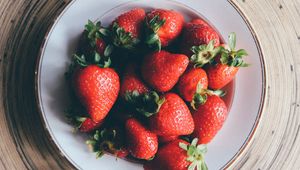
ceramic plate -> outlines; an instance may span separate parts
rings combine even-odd
[[[107,155],[104,156],[100,159],[95,159],[95,154],[90,152],[85,144],[86,136],[72,133],[72,126],[66,123],[64,116],[64,110],[68,104],[67,86],[64,79],[64,75],[71,60],[71,56],[75,51],[80,36],[88,19],[95,21],[100,20],[106,25],[110,23],[117,15],[134,7],[142,7],[146,9],[157,8],[173,9],[179,11],[185,15],[186,19],[190,19],[197,16],[201,16],[208,20],[219,32],[226,40],[229,32],[236,32],[238,39],[237,47],[247,49],[249,55],[245,60],[252,65],[247,68],[240,69],[235,80],[235,92],[233,101],[229,116],[224,126],[213,141],[208,146],[208,152],[205,159],[210,170],[223,169],[227,167],[237,158],[251,138],[259,121],[263,104],[265,83],[263,59],[255,36],[247,21],[234,5],[225,0],[184,0],[180,1],[158,0],[138,0],[133,1],[127,0],[111,0],[107,1],[101,0],[73,0],[66,8],[56,20],[47,36],[38,62],[36,79],[38,103],[43,119],[45,127],[53,140],[62,153],[76,168],[90,170],[96,169],[113,170],[121,169],[124,170],[138,170],[143,169],[141,165],[132,163]]]

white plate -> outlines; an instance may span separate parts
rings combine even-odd
[[[70,57],[74,51],[82,31],[88,19],[95,20],[100,19],[104,24],[108,24],[119,14],[133,7],[158,8],[174,9],[184,13],[187,19],[200,14],[206,18],[220,33],[226,39],[229,32],[236,32],[238,38],[237,47],[246,49],[249,53],[249,57],[245,59],[252,66],[240,70],[236,78],[235,94],[231,110],[228,118],[224,126],[213,141],[208,146],[208,152],[205,159],[210,170],[227,168],[238,156],[249,141],[254,132],[261,115],[261,108],[263,104],[265,84],[263,59],[256,39],[247,22],[233,5],[229,2],[225,0],[186,0],[182,1],[156,0],[142,0],[138,1],[120,0],[98,1],[100,0],[73,0],[56,20],[47,37],[44,45],[42,49],[37,68],[37,90],[38,104],[40,107],[45,126],[53,140],[63,154],[76,168],[90,170],[96,169],[113,170],[121,169],[124,170],[137,170],[142,169],[141,165],[132,163],[107,155],[99,159],[95,159],[95,155],[89,151],[85,143],[86,136],[71,133],[72,127],[66,123],[64,116],[64,111],[68,102],[67,87],[64,79],[64,75],[70,62]]]

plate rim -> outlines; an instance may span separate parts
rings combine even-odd
[[[52,135],[46,124],[46,121],[44,116],[45,114],[42,108],[42,103],[41,94],[39,90],[40,88],[40,77],[41,71],[40,73],[41,68],[43,55],[45,51],[45,46],[47,43],[54,28],[60,19],[64,14],[77,0],[74,0],[67,2],[66,6],[54,17],[51,24],[49,24],[48,28],[44,36],[44,38],[40,46],[39,52],[35,61],[36,63],[34,75],[34,79],[35,101],[36,105],[42,125],[48,139],[52,146],[56,150],[60,157],[64,159],[64,162],[68,162],[69,165],[76,169],[79,167],[78,165],[64,154],[58,144],[54,140]],[[262,91],[260,97],[260,103],[256,117],[253,125],[250,132],[244,142],[240,148],[232,158],[224,165],[219,169],[229,169],[244,152],[245,150],[253,140],[252,140],[257,130],[259,124],[262,117],[265,104],[267,79],[266,78],[266,68],[264,55],[262,51],[262,48],[257,35],[248,18],[247,17],[238,6],[237,3],[232,0],[225,0],[230,4],[245,23],[251,34],[254,40],[259,55],[261,71],[262,81],[261,88],[262,86]],[[120,4],[122,5],[128,2],[125,2]]]

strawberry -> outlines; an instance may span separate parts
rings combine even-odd
[[[96,65],[90,65],[82,69],[78,70],[74,78],[74,83],[75,91],[80,100],[85,107],[92,120],[96,123],[101,122],[106,116],[112,107],[116,100],[118,96],[120,84],[118,75],[113,69],[109,68],[101,68]]]
[[[175,136],[177,135],[173,136],[158,136],[158,140],[160,144],[163,144],[168,143],[177,139],[178,139],[179,136]]]
[[[115,151],[114,155],[115,155],[120,158],[124,158],[128,156],[129,155],[129,151],[125,148],[121,148],[120,150]]]
[[[113,42],[116,46],[121,47],[127,49],[134,49],[140,41],[142,34],[142,28],[144,19],[146,14],[145,13],[144,9],[139,8],[135,8],[119,16],[113,21],[112,26],[112,30]]]
[[[136,93],[142,94],[147,93],[149,90],[147,86],[143,83],[137,73],[137,67],[136,65],[131,63],[126,67],[124,75],[122,79],[121,85],[120,94],[124,99],[126,95],[126,93],[131,93],[134,91],[138,92]]]
[[[161,147],[158,151],[155,158],[152,161],[148,162],[144,165],[144,169],[147,170],[188,170],[186,169],[193,170],[208,170],[207,166],[204,161],[204,155],[207,151],[207,147],[204,145],[197,145],[197,139],[195,139],[190,143],[180,139],[178,139],[174,141]]]
[[[197,18],[192,20],[191,19],[190,24],[195,24],[199,25],[210,26],[207,22],[200,18]]]
[[[230,49],[222,48],[221,52],[221,56],[216,59],[215,61],[216,63],[212,65],[207,68],[207,72],[209,84],[210,89],[220,89],[227,85],[235,76],[239,69],[239,67],[247,67],[248,65],[243,61],[242,57],[246,56],[247,52],[243,49],[237,50],[235,50],[236,42],[236,34],[232,32],[229,36],[229,48]]]
[[[164,95],[163,94],[164,101],[159,110],[156,114],[152,115],[149,119],[149,123],[150,129],[158,135],[161,136],[171,136],[188,135],[192,133],[194,129],[194,124],[191,113],[190,113],[189,109],[185,103],[177,94],[173,93],[168,93]]]
[[[80,124],[79,129],[82,132],[88,133],[91,132],[96,129],[100,127],[103,122],[99,122],[99,123],[94,122],[91,118],[81,118],[82,123]]]
[[[148,160],[152,158],[156,154],[158,147],[158,139],[156,135],[148,130],[140,123],[136,120],[136,119],[132,118],[126,121],[126,129],[127,145],[130,152],[132,156],[139,159],[143,159]]]
[[[160,9],[154,9],[147,14],[146,20],[146,24],[149,30],[146,39],[146,43],[150,46],[155,46],[158,51],[162,48],[160,47],[165,47],[167,46],[178,37],[181,32],[182,29],[184,24],[184,18],[181,14],[177,12],[172,10]]]
[[[172,89],[179,79],[179,77],[183,74],[187,67],[189,62],[188,57],[184,55],[180,54],[173,54],[163,50],[161,51],[152,53],[146,56],[143,62],[142,67],[142,75],[145,81],[153,88],[160,92],[166,92]]]
[[[179,93],[185,100],[191,102],[197,90],[197,87],[200,85],[202,89],[207,89],[208,85],[208,80],[206,72],[201,68],[191,68],[182,75],[178,83],[178,87]]]
[[[191,50],[190,49],[194,46],[204,45],[209,43],[210,41],[214,40],[214,44],[213,44],[215,47],[220,45],[220,39],[218,33],[210,26],[204,21],[201,21],[201,19],[196,19],[198,20],[193,20],[192,22],[185,24],[182,35],[182,42],[181,46],[182,48],[182,52],[188,56],[191,56],[192,54]]]
[[[194,137],[200,138],[199,139],[199,144],[206,144],[210,142],[221,128],[223,125],[227,117],[227,108],[224,102],[219,96],[215,95],[207,95],[207,98],[204,104],[200,104],[197,108],[197,110],[192,111],[195,124],[195,129],[192,135]]]
[[[112,50],[112,46],[107,43],[105,39],[108,39],[109,33],[109,31],[105,28],[101,26],[101,22],[100,21],[95,23],[89,20],[87,24],[85,25],[85,29],[81,38],[79,48],[80,53],[85,55],[88,56],[89,56],[95,52],[96,52],[101,56],[106,56],[106,57],[110,55],[113,49]]]

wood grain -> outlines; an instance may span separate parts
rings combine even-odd
[[[0,137],[0,169],[70,169],[74,168],[58,151],[52,141],[48,140],[47,133],[43,130],[35,100],[34,85],[34,70],[38,53],[44,37],[56,16],[62,11],[69,1],[47,0],[0,0],[0,78],[2,85],[0,89]],[[265,58],[267,85],[265,105],[263,109],[263,116],[252,141],[238,159],[232,165],[229,169],[300,169],[300,93],[299,89],[300,55],[300,0],[233,0],[250,22],[259,40]]]

